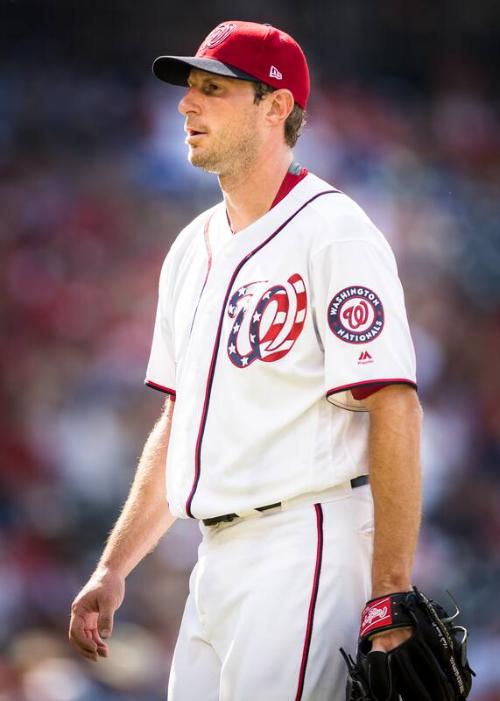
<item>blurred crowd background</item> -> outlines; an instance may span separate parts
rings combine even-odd
[[[445,601],[449,588],[463,606],[462,620],[470,627],[470,657],[478,675],[471,698],[477,701],[500,700],[500,413],[500,6],[494,2],[364,0],[252,2],[251,14],[243,0],[171,7],[169,2],[0,0],[0,323],[1,327],[0,490],[0,701],[157,701],[164,699],[170,660],[198,540],[196,524],[180,522],[129,579],[126,601],[118,614],[110,659],[97,665],[80,661],[65,642],[70,602],[92,569],[127,492],[144,439],[161,409],[164,397],[142,385],[150,345],[159,270],[166,251],[181,226],[219,198],[216,178],[193,171],[186,161],[182,120],[175,107],[182,91],[154,81],[149,67],[160,53],[190,54],[218,21],[237,18],[271,22],[295,35],[308,53],[314,83],[308,123],[295,154],[302,163],[355,198],[386,234],[397,256],[417,352],[420,395],[424,408],[425,515],[415,577],[421,588]]]

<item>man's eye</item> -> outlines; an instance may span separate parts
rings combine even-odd
[[[219,85],[218,85],[214,83],[207,83],[205,87],[206,91],[211,93],[216,92],[219,90]]]

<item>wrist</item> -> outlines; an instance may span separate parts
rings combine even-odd
[[[122,568],[116,565],[106,561],[102,561],[104,562],[99,562],[92,576],[92,577],[101,580],[99,581],[108,580],[120,580],[125,581],[127,574]]]
[[[412,586],[411,579],[406,577],[404,578],[394,578],[375,581],[375,579],[372,584],[371,599],[373,599],[392,594],[401,592],[412,591]]]

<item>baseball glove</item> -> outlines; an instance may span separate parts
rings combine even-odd
[[[411,592],[397,593],[368,601],[362,614],[356,662],[341,649],[348,671],[346,701],[461,701],[466,699],[470,691],[474,673],[468,663],[466,646],[467,630],[453,622],[459,612],[458,606],[451,617],[441,605],[429,599],[415,587]],[[414,631],[410,638],[388,653],[377,651],[371,652],[370,635],[403,626],[412,626]]]

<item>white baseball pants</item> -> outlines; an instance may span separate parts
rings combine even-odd
[[[215,526],[201,526],[203,538],[199,548],[199,558],[190,578],[190,590],[175,650],[169,682],[168,701],[345,701],[346,668],[339,652],[340,647],[355,652],[361,610],[369,597],[373,526],[373,505],[369,485],[353,489],[349,486],[331,501],[302,504]]]

